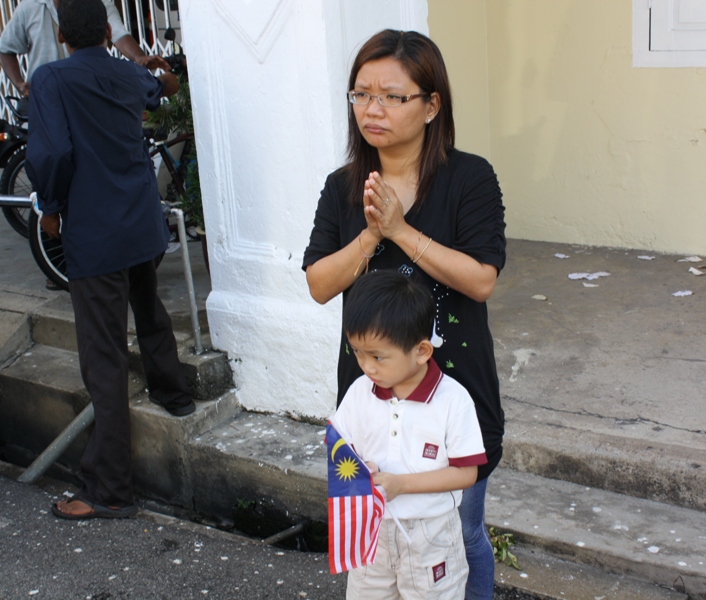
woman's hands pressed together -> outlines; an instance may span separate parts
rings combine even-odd
[[[484,265],[467,255],[436,243],[406,222],[405,213],[412,205],[405,206],[393,187],[386,182],[378,172],[373,172],[366,181],[364,187],[364,212],[369,232],[374,235],[379,235],[378,241],[384,238],[391,240],[401,248],[415,264],[424,256],[424,262],[419,265],[428,275],[437,281],[479,302],[485,301],[492,293],[498,273],[496,268],[490,265]]]
[[[379,233],[380,239],[385,238],[392,240],[401,233],[408,226],[404,218],[405,208],[392,187],[383,180],[379,173],[372,172],[364,185],[364,212],[367,224],[372,233]]]

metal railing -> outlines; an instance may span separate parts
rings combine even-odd
[[[121,14],[127,31],[133,35],[145,53],[150,54],[169,55],[172,51],[174,42],[169,42],[164,39],[164,33],[169,26],[176,31],[176,43],[181,43],[180,19],[177,0],[110,0],[115,4]],[[0,118],[11,121],[11,114],[4,100],[5,95],[19,96],[18,92],[6,77],[4,72],[0,72]],[[0,0],[0,31],[4,29],[21,0]],[[18,56],[22,73],[27,74],[27,60],[26,55]],[[118,50],[113,46],[110,50],[113,55],[117,57],[121,56]]]

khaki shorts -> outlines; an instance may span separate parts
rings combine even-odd
[[[462,530],[458,510],[454,510],[435,518],[400,520],[411,541],[410,545],[391,519],[382,520],[376,556],[374,564],[352,570],[348,574],[347,600],[377,600],[410,599],[459,600],[464,598],[468,569],[462,535]]]

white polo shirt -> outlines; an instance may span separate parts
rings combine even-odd
[[[350,387],[332,420],[333,424],[341,435],[366,462],[371,461],[377,464],[381,471],[396,474],[418,473],[436,470],[451,466],[461,467],[485,464],[487,460],[473,401],[465,388],[452,378],[442,373],[432,358],[424,379],[407,399],[397,399],[392,395],[391,390],[374,385],[366,376],[359,377]],[[415,519],[439,516],[461,505],[462,490],[445,493],[400,495],[387,504],[384,518],[391,518],[390,511],[399,519]]]

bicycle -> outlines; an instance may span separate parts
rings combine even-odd
[[[36,204],[36,195],[33,204],[34,210],[30,210],[28,221],[28,227],[30,248],[34,258],[44,275],[64,290],[68,290],[68,279],[66,275],[66,261],[61,240],[49,237],[42,229],[40,223],[40,212]],[[184,192],[184,173],[187,161],[175,159],[171,150],[175,145],[184,144],[181,156],[185,158],[188,154],[189,145],[193,143],[194,133],[186,133],[169,140],[151,140],[152,147],[150,155],[157,170],[164,165],[170,177],[170,181],[161,200],[164,206],[165,218]],[[155,161],[158,155],[161,161]]]
[[[35,193],[30,204],[27,197],[32,195],[32,189],[24,171],[25,155],[25,148],[21,147],[13,156],[12,165],[9,160],[0,180],[0,186],[3,181],[7,184],[6,192],[0,187],[0,194],[7,197],[3,205],[3,213],[6,209],[17,216],[17,221],[26,215],[26,234],[29,238],[30,248],[34,258],[41,270],[48,278],[62,289],[68,290],[68,279],[66,275],[66,262],[61,239],[52,239],[41,229],[40,222],[41,212],[37,205]],[[177,161],[170,150],[177,144],[185,144],[180,157],[185,158],[189,156],[194,137],[194,133],[184,133],[172,139],[158,139],[158,132],[144,132],[151,145],[150,155],[159,178],[159,169],[162,165],[166,167],[170,180],[161,199],[164,206],[165,219],[171,212],[172,205],[177,204],[185,192],[186,160]],[[163,57],[169,63],[171,72],[188,80],[186,58],[181,49],[177,53],[175,45],[172,55]],[[20,100],[13,97],[6,97],[8,106],[18,121],[26,121],[26,116],[21,114],[14,102]],[[170,28],[163,34],[166,40],[174,42],[176,36],[174,30]],[[20,129],[25,132],[24,145],[26,147],[26,129]],[[175,231],[177,226],[170,226],[170,231]],[[159,154],[160,161],[155,160]],[[19,196],[12,199],[8,196]]]
[[[32,188],[24,169],[27,134],[26,124],[28,116],[19,109],[21,99],[13,96],[5,96],[5,103],[18,125],[13,125],[4,120],[0,120],[0,166],[3,170],[0,179],[0,195],[28,197],[32,191]],[[28,220],[31,209],[19,206],[3,206],[2,210],[7,221],[15,231],[24,237],[28,237]]]

